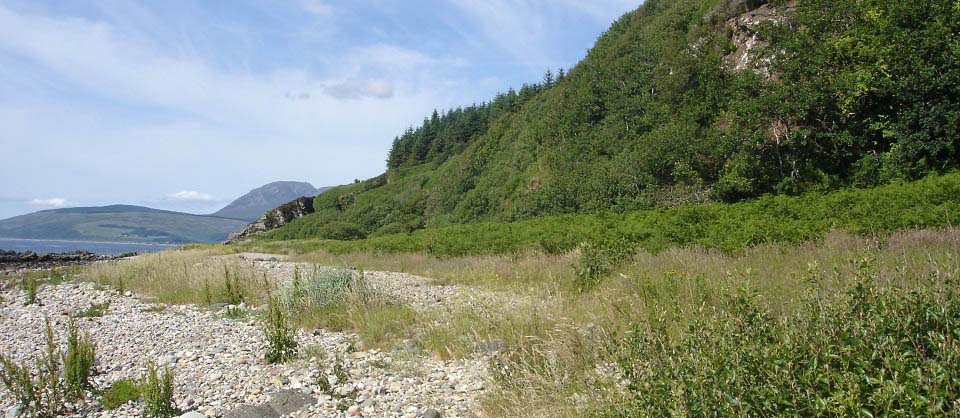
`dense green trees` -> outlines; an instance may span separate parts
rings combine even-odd
[[[855,2],[820,0],[777,1],[767,6],[763,0],[652,0],[615,22],[580,63],[567,72],[547,73],[541,83],[506,92],[487,103],[435,113],[394,140],[385,176],[331,190],[318,198],[317,211],[294,235],[336,238],[369,236],[485,220],[514,220],[565,213],[630,210],[708,200],[733,201],[768,194],[793,194],[850,186],[867,187],[898,179],[913,179],[960,166],[960,8],[954,0],[864,0]],[[743,44],[736,32],[744,30],[762,41],[754,48],[752,68],[734,69],[728,57]],[[747,30],[731,20],[759,7],[772,8],[776,13],[760,13]]]

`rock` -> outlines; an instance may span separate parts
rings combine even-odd
[[[348,407],[347,412],[348,416],[362,416],[362,414],[360,411],[360,407],[356,405],[355,405]]]
[[[261,216],[242,230],[229,236],[225,244],[235,243],[245,239],[256,233],[269,231],[284,225],[294,220],[315,212],[312,197],[301,197],[268,211]]]
[[[0,250],[0,271],[16,271],[22,269],[34,269],[41,268],[46,269],[74,265],[90,264],[96,261],[114,259],[119,258],[115,256],[100,255],[86,251],[78,251],[62,253],[55,253],[39,254],[29,251],[23,253],[12,251]]]
[[[206,417],[202,414],[198,412],[194,411],[190,411],[180,416],[179,418],[204,418]]]
[[[6,410],[6,418],[18,418],[21,414],[20,408],[16,406],[12,406]]]
[[[255,406],[247,405],[243,405],[230,411],[223,415],[223,418],[279,418],[281,415],[267,405],[261,405]]]
[[[317,401],[316,397],[305,394],[301,390],[289,389],[277,392],[271,395],[269,404],[272,409],[282,415],[288,415],[300,410],[309,405],[315,404]]]
[[[335,389],[335,392],[334,392],[337,396],[342,397],[348,396],[354,392],[355,390],[353,386],[349,384],[345,384]]]
[[[431,408],[427,408],[429,409],[424,410],[420,416],[422,418],[441,418],[441,414],[436,410]]]

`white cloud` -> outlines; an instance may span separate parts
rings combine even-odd
[[[209,202],[214,200],[213,196],[209,194],[196,191],[186,190],[171,194],[166,196],[168,199],[185,202]]]
[[[368,98],[387,99],[393,97],[394,93],[394,85],[391,81],[382,79],[370,79],[368,80],[353,80],[331,85],[325,87],[324,92],[333,97],[340,99],[353,99]]]
[[[329,4],[322,0],[301,0],[300,5],[302,9],[314,15],[322,17],[326,17],[333,14],[333,7],[329,5]]]
[[[606,26],[623,13],[639,6],[642,1],[632,0],[509,0],[453,0],[453,4],[470,20],[478,27],[479,33],[491,43],[514,56],[520,62],[540,64],[549,62],[548,45],[550,40],[555,38],[555,32],[564,28],[556,26],[558,22],[564,22],[563,17],[574,15],[585,16]]]
[[[54,198],[50,198],[40,199],[40,198],[29,200],[26,204],[37,207],[60,208],[67,206],[70,202],[63,198],[56,197]]]

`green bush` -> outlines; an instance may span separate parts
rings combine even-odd
[[[229,266],[224,266],[224,299],[228,305],[238,305],[244,301],[244,291],[239,274],[231,273]],[[205,292],[209,292],[209,288],[205,288]]]
[[[80,335],[75,320],[71,316],[68,327],[67,352],[63,355],[64,377],[65,388],[68,399],[73,400],[83,399],[87,390],[94,389],[91,380],[95,358],[95,345],[91,342],[88,334]]]
[[[759,199],[732,204],[706,203],[639,211],[555,216],[515,222],[489,222],[441,227],[354,241],[327,241],[309,240],[284,242],[282,247],[300,251],[323,249],[336,253],[368,252],[423,252],[441,256],[456,256],[490,254],[506,254],[538,249],[551,253],[568,251],[583,243],[593,243],[608,240],[624,239],[637,248],[656,252],[672,247],[703,247],[734,251],[766,242],[801,242],[820,239],[832,230],[845,230],[860,234],[881,234],[909,228],[937,228],[960,224],[960,173],[932,176],[915,182],[891,184],[870,189],[836,191],[824,194],[810,193],[799,196],[767,196]],[[269,249],[269,236],[251,244]]]
[[[147,373],[140,388],[144,404],[144,416],[148,418],[167,418],[179,415],[173,400],[174,382],[174,376],[172,371],[168,367],[164,367],[162,374],[159,374],[156,365],[151,362],[147,367]]]
[[[34,372],[26,363],[18,364],[5,354],[0,354],[0,380],[16,402],[23,414],[40,418],[45,418],[59,416],[64,410],[65,391],[60,360],[62,355],[57,351],[51,326],[49,320],[45,320],[45,326],[46,348],[44,357],[36,360]]]
[[[727,417],[760,416],[954,416],[960,407],[960,336],[960,296],[955,279],[932,277],[928,286],[907,290],[879,285],[869,260],[861,260],[861,270],[842,293],[833,295],[812,282],[803,309],[779,320],[761,298],[747,290],[738,291],[721,309],[700,311],[690,322],[684,335],[672,338],[667,321],[662,317],[648,326],[637,327],[626,342],[619,363],[628,384],[629,397],[599,414],[609,416],[704,416]]]
[[[376,291],[365,277],[362,272],[358,273],[347,269],[323,269],[315,268],[312,274],[301,274],[298,268],[294,271],[294,278],[290,285],[280,290],[278,300],[284,311],[295,311],[307,309],[315,309],[343,303],[362,301],[376,296]]]
[[[39,281],[31,277],[24,277],[21,282],[21,287],[26,293],[26,298],[25,305],[31,305],[36,303],[37,293],[40,284]]]
[[[583,244],[580,248],[580,257],[576,268],[577,286],[582,291],[589,290],[598,284],[601,279],[609,274],[637,251],[636,245],[624,238],[616,238]]]
[[[265,360],[269,363],[281,363],[294,358],[297,356],[298,346],[294,330],[289,323],[288,316],[281,306],[281,302],[271,295],[268,306],[268,317],[267,322],[264,327],[264,331],[268,345]]]

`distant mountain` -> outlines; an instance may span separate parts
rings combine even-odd
[[[313,197],[330,187],[317,189],[308,182],[278,181],[254,189],[232,202],[222,209],[216,212],[211,216],[244,220],[249,222],[254,220],[267,211],[300,197]]]
[[[46,239],[159,243],[219,242],[225,240],[229,233],[242,229],[246,225],[247,221],[209,215],[196,215],[137,206],[121,205],[113,205],[101,207],[83,207],[47,210],[0,220],[0,237],[11,238]]]

